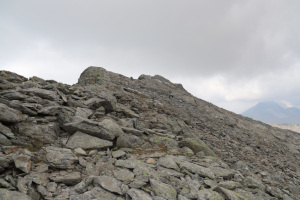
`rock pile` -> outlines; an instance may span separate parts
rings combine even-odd
[[[99,67],[89,67],[81,75],[77,84],[71,86],[51,80],[44,80],[38,77],[26,78],[8,71],[0,71],[0,200],[37,200],[46,199],[63,200],[67,199],[76,200],[211,200],[293,199],[300,199],[300,135],[294,132],[281,130],[227,111],[192,96],[179,84],[174,84],[163,77],[142,75],[137,80],[107,71]]]

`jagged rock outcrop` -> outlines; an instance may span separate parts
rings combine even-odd
[[[226,200],[279,199],[300,199],[300,135],[294,132],[280,129],[232,113],[192,96],[179,84],[175,84],[159,75],[153,76],[141,75],[137,80],[107,71],[99,67],[89,67],[81,75],[77,84],[71,86],[54,81],[33,77],[28,79],[12,72],[0,71],[0,195],[0,199],[31,199],[38,200],[47,199],[62,200],[66,199],[79,200],[105,200],[185,200],[222,199]]]

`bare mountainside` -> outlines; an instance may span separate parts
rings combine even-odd
[[[35,77],[28,79],[20,75],[6,71],[0,71],[0,142],[1,146],[0,159],[0,199],[12,200],[29,199],[51,199],[60,200],[64,199],[81,200],[91,199],[124,200],[189,200],[218,199],[222,200],[287,199],[300,199],[300,135],[294,132],[273,127],[267,124],[227,111],[191,95],[179,84],[175,84],[160,75],[152,76],[142,75],[137,79],[128,78],[122,75],[107,71],[99,67],[89,67],[81,75],[77,84],[69,85]]]

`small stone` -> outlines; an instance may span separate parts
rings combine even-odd
[[[146,163],[150,164],[154,164],[154,165],[158,162],[154,159],[152,158],[148,158],[150,159],[147,159]]]
[[[87,155],[87,153],[81,148],[77,148],[73,151],[77,154],[82,155]]]
[[[13,157],[14,162],[16,167],[17,168],[26,173],[29,173],[31,168],[31,164],[30,157],[26,155],[17,155]]]
[[[112,156],[117,159],[118,158],[120,158],[126,155],[127,154],[123,151],[119,150],[118,151],[114,151],[112,152]]]

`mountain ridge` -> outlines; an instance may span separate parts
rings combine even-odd
[[[175,84],[159,75],[154,76],[142,75],[137,79],[128,78],[122,75],[107,71],[99,67],[90,67],[83,71],[77,84],[68,85],[33,77],[29,79],[11,72],[0,71],[0,104],[2,112],[0,114],[1,158],[0,170],[5,173],[0,179],[5,181],[0,191],[0,195],[22,195],[23,199],[86,199],[91,198],[120,200],[125,199],[151,199],[155,200],[168,199],[258,199],[299,199],[300,183],[300,136],[295,132],[274,128],[269,125],[225,110],[193,96],[185,90],[181,84]],[[164,191],[169,191],[167,195]]]
[[[245,111],[246,112],[240,113],[244,116],[252,118],[266,123],[277,124],[300,124],[300,109],[299,109],[295,107],[290,107],[284,108],[277,103],[272,101],[270,102],[261,102]]]

